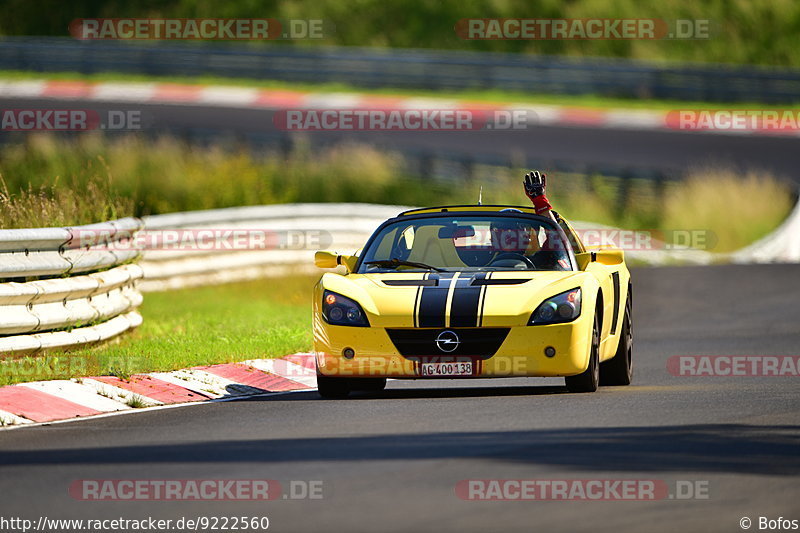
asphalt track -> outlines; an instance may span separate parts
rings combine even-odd
[[[549,168],[577,168],[661,170],[670,173],[698,167],[723,166],[735,169],[765,169],[800,184],[798,172],[800,137],[782,136],[734,135],[676,132],[653,130],[610,129],[574,126],[535,126],[523,131],[430,132],[324,132],[304,135],[320,143],[344,139],[352,142],[360,141],[416,153],[438,153],[467,158],[479,156],[508,163],[512,161],[526,161]],[[83,103],[73,100],[0,98],[0,109],[92,109],[102,113],[108,110],[135,110],[141,113],[143,130],[147,132],[169,131],[183,133],[190,131],[195,135],[225,133],[241,138],[284,134],[273,126],[273,110],[233,108],[196,105],[103,103],[99,102]]]
[[[795,377],[675,377],[665,370],[670,355],[797,355],[800,344],[800,265],[764,265],[634,269],[635,379],[631,387],[604,388],[593,394],[569,394],[559,380],[535,379],[391,383],[384,394],[364,394],[345,401],[323,401],[313,391],[5,431],[0,431],[0,516],[67,518],[178,518],[182,516],[269,516],[272,531],[614,531],[740,531],[739,520],[747,515],[758,531],[758,517],[800,519],[800,381]],[[68,485],[77,479],[205,479],[209,478],[276,479],[286,487],[290,480],[321,480],[324,485],[322,500],[278,500],[271,502],[80,502],[68,496]],[[678,481],[707,483],[709,499],[641,501],[479,502],[459,500],[454,489],[460,479],[644,479],[665,481],[675,496]]]

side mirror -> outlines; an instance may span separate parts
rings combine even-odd
[[[604,249],[596,251],[591,251],[580,253],[575,255],[579,270],[584,271],[592,261],[608,266],[612,266],[622,264],[624,260],[624,251],[619,249]]]
[[[315,265],[319,268],[336,268],[339,264],[338,256],[335,252],[325,251],[316,251],[314,258]]]
[[[622,264],[624,261],[624,251],[619,249],[604,249],[599,251],[595,252],[595,261],[608,266],[613,266]]]
[[[352,272],[355,268],[358,257],[355,255],[340,255],[335,252],[327,251],[316,251],[314,259],[315,265],[319,268],[328,269],[335,268],[340,265],[344,265],[348,272]]]

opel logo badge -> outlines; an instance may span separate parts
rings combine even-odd
[[[449,330],[445,330],[438,335],[435,340],[437,346],[440,351],[449,353],[455,351],[460,344],[460,340],[458,336],[455,332]]]

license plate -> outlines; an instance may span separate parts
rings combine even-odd
[[[473,363],[471,362],[448,362],[426,363],[422,363],[420,369],[420,376],[471,376],[473,372]]]

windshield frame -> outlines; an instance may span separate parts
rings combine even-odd
[[[402,214],[385,221],[374,231],[363,247],[356,263],[353,273],[358,274],[385,274],[397,272],[369,272],[363,271],[365,256],[386,227],[398,223],[420,219],[444,218],[449,219],[473,216],[491,218],[528,219],[539,224],[554,228],[565,248],[570,264],[570,269],[562,272],[573,272],[577,270],[577,263],[572,245],[561,225],[551,218],[524,212],[509,207],[507,211],[488,211],[484,210],[466,211],[449,211],[427,212],[406,215]],[[515,272],[519,273],[528,272],[553,272],[553,270],[542,270],[498,269],[499,272]],[[460,272],[459,268],[445,268],[450,272]],[[402,273],[425,272],[421,268],[419,271],[398,271]]]

